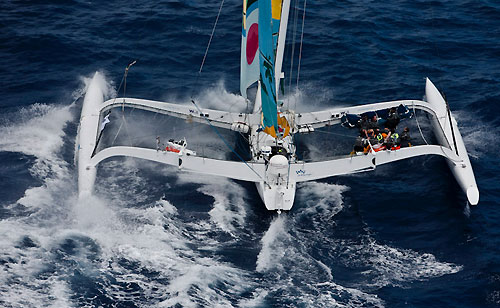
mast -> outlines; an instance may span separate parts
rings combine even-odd
[[[290,0],[283,0],[281,11],[281,19],[279,32],[277,48],[275,65],[275,69],[276,89],[279,89],[282,72],[281,70],[282,68],[285,44],[287,29],[288,19],[290,7]],[[279,92],[277,91],[277,97]]]

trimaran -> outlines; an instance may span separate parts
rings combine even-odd
[[[455,119],[445,99],[430,80],[426,79],[425,94],[426,100],[402,100],[300,113],[284,108],[279,96],[284,76],[282,67],[290,4],[290,0],[243,0],[243,14],[241,52],[241,74],[240,87],[241,95],[247,99],[247,89],[256,84],[257,90],[252,113],[235,113],[156,101],[131,98],[112,99],[105,102],[97,80],[99,73],[95,74],[87,90],[83,103],[77,140],[78,187],[80,197],[92,194],[98,163],[111,157],[122,156],[139,158],[175,166],[184,170],[256,183],[257,189],[267,209],[275,211],[290,210],[293,206],[297,183],[321,179],[334,176],[374,170],[376,166],[422,155],[438,155],[445,158],[458,183],[466,195],[469,203],[475,206],[479,200],[479,193],[470,161]],[[251,159],[238,161],[220,160],[199,156],[186,149],[186,142],[175,142],[165,149],[157,149],[128,146],[112,146],[96,152],[104,116],[113,108],[132,107],[239,132],[248,136]],[[373,113],[382,119],[390,108],[406,108],[428,113],[438,145],[420,145],[376,152],[372,149],[355,155],[347,155],[331,160],[312,162],[300,161],[296,154],[295,136],[306,134],[322,127],[341,124],[350,118]]]

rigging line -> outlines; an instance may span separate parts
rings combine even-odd
[[[123,123],[126,131],[127,136],[130,146],[133,146],[128,127],[127,122],[125,118],[124,113],[122,113],[122,125]],[[116,138],[116,135],[115,138],[113,141],[114,142]]]
[[[243,138],[243,140],[244,140],[248,143],[250,143],[250,138],[245,137],[245,134],[239,131],[236,132],[240,135],[239,136]]]
[[[129,69],[138,61],[136,60],[132,61],[134,62],[129,63],[125,70],[122,80],[124,87],[124,91],[123,93],[124,95],[122,103],[122,121],[119,128],[117,133],[114,138],[112,144],[113,145],[117,138],[123,124],[125,124],[125,129],[126,129],[129,140],[130,145],[132,146],[132,143],[130,139],[130,136],[126,122],[124,114],[124,109],[126,90],[126,80],[128,73]],[[121,87],[122,82],[119,86]]]
[[[123,96],[125,100],[126,92],[126,81],[128,74],[128,72],[132,65],[133,65],[138,61],[136,60],[135,60],[129,64],[126,69],[124,77],[124,94]],[[133,105],[132,108],[129,113],[129,116],[131,116],[133,111],[135,110],[135,107]]]
[[[219,9],[213,28],[207,46],[200,68],[196,77],[194,85],[194,89],[196,89],[198,85],[199,81],[206,58],[208,54],[209,48],[215,32],[216,28],[221,12],[224,2],[224,0],[222,0]],[[193,94],[191,94],[191,99],[193,99]]]
[[[123,80],[124,78],[124,88],[123,95],[125,98],[126,92],[126,80],[128,73],[128,69],[129,71],[130,67],[136,63],[136,61],[134,61],[128,65],[125,69],[124,75]]]
[[[122,120],[120,124],[119,128],[114,138],[113,139],[112,144],[113,146],[120,132],[123,125],[124,123],[125,125],[126,134],[127,134],[130,145],[131,147],[132,145],[132,141],[131,141],[129,132],[127,126],[125,117],[123,111],[122,114]]]
[[[113,146],[120,132],[123,125],[123,120],[122,120],[119,127],[117,132],[114,138],[113,139],[112,143],[111,145]]]
[[[298,16],[297,3],[298,0],[294,0],[294,11],[293,28],[292,43],[291,58],[290,69],[289,86],[288,84],[289,91],[289,95],[292,91],[291,90],[291,85],[293,74],[293,68],[294,60],[295,46],[296,34],[297,22]],[[295,105],[294,109],[296,109],[296,99],[295,101]]]
[[[126,78],[126,75],[131,65],[135,64],[135,60],[133,64],[129,64],[125,69],[125,71],[117,91],[116,93],[118,94],[119,93],[122,86],[123,85]],[[123,120],[122,123],[120,125],[117,133],[113,139],[112,144],[113,146],[116,139],[117,138],[123,124]],[[117,96],[115,96],[113,100],[113,104],[117,100]],[[122,104],[122,114],[124,111],[124,104]],[[97,145],[96,143],[96,147],[97,149]]]
[[[268,183],[242,158],[227,142],[220,134],[218,131],[207,118],[204,117],[207,122],[210,126],[224,143],[246,166],[251,170],[266,184]],[[201,110],[195,102],[196,101],[192,100],[191,101],[197,109],[200,114],[202,114]]]
[[[443,95],[442,95],[446,103],[448,117],[450,124],[450,128],[452,135],[452,137],[454,144],[455,151],[458,157],[458,150],[455,136],[454,129],[451,116],[451,112],[450,110],[448,101],[444,95],[444,92]]]
[[[327,131],[315,130],[314,132],[325,134],[341,136],[343,137],[354,138],[354,136],[346,134],[336,133]]]
[[[123,76],[117,91],[116,90],[117,95],[119,93],[121,88],[125,81],[125,88],[126,86],[126,76],[128,73],[128,69],[137,62],[135,60],[132,62],[126,67],[125,72]],[[116,95],[113,99],[113,103],[115,102],[118,97]],[[125,89],[124,91],[124,96],[125,94]]]
[[[128,125],[125,118],[124,111],[124,107],[126,92],[126,81],[129,69],[138,61],[134,60],[133,62],[129,63],[130,64],[126,67],[124,75],[124,91],[122,109],[122,120],[125,125],[125,129],[129,140],[130,146],[133,146],[128,127]],[[135,108],[136,107],[132,107],[131,111],[130,111],[129,115],[130,117],[132,113]]]
[[[116,95],[118,95],[118,93],[119,93],[124,81],[124,76],[123,74],[122,79],[119,86],[117,92],[116,90]],[[113,102],[114,104],[117,98],[117,96],[115,96],[113,100]]]
[[[124,89],[123,93],[123,97],[122,112],[124,108],[124,107],[126,92],[126,79],[128,75],[128,72],[131,67],[132,66],[138,61],[136,60],[132,61],[134,62],[129,63],[125,70],[123,78]]]
[[[280,76],[280,83],[279,81],[280,89],[282,89],[282,95],[284,104],[284,108],[288,110],[290,109],[289,100],[285,94],[285,93],[288,94],[288,88],[285,92],[286,85],[286,81],[287,81],[284,77],[283,80]],[[290,53],[290,48],[286,48],[286,41],[283,53],[282,64],[282,72],[285,72],[286,65],[285,63],[285,59],[287,59]],[[289,5],[289,14],[290,12],[291,2],[293,1],[289,0],[290,4]],[[287,27],[287,31],[285,34],[286,36],[290,28]],[[287,20],[287,25],[290,24]],[[281,27],[281,22],[280,24],[280,29]],[[283,7],[282,10],[283,12]]]
[[[304,27],[305,20],[306,6],[307,0],[304,0],[303,14],[302,23],[302,29],[300,42],[299,57],[298,63],[297,80],[296,88],[298,91],[299,78],[300,74],[301,56],[303,43]]]
[[[417,125],[418,128],[422,138],[427,145],[428,145],[428,143],[425,138],[422,132],[421,128],[419,124],[418,118],[416,113],[414,104],[412,101],[413,110],[415,117]]]
[[[216,27],[219,19],[224,2],[224,0],[222,0],[221,3],[214,25],[205,53],[198,73],[200,75],[201,73],[206,59],[210,45],[215,32]]]
[[[289,142],[288,147],[288,153],[289,157],[288,162],[287,179],[287,185],[286,187],[288,190],[290,175],[291,161],[292,157],[293,157],[291,153],[292,153],[292,146]],[[293,143],[293,138],[292,141]]]

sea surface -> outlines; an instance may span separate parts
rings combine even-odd
[[[137,60],[128,73],[126,96],[187,104],[192,98],[202,107],[245,111],[246,105],[239,95],[239,75],[242,1],[225,0],[201,73],[200,68],[221,3],[216,1],[66,1],[2,1],[0,6],[0,307],[499,307],[500,300],[500,2],[491,0],[306,1],[302,49],[300,53],[304,1],[292,0],[285,65],[285,102],[300,111],[402,99],[422,99],[427,76],[445,93],[465,141],[480,192],[479,206],[470,206],[442,157],[422,157],[379,167],[373,172],[300,184],[292,211],[280,215],[266,211],[253,184],[177,171],[170,167],[135,159],[115,158],[100,164],[95,196],[80,202],[77,197],[77,171],[74,165],[75,139],[84,91],[96,70],[105,75],[103,86],[109,99],[124,92],[120,85],[126,65]],[[166,139],[172,127],[161,121],[155,132],[145,133],[142,142],[153,144],[158,130]],[[127,123],[145,119],[142,112],[127,113]],[[140,126],[131,128],[139,138],[142,132]],[[220,142],[215,134],[204,142]],[[336,150],[350,152],[349,144]],[[120,124],[120,112],[111,121]],[[300,54],[300,75],[297,81]]]

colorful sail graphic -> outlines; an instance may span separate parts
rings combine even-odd
[[[251,85],[260,80],[261,92],[261,105],[263,117],[262,123],[266,132],[276,138],[279,131],[277,105],[277,93],[276,88],[279,83],[275,77],[277,68],[281,72],[281,66],[282,56],[278,49],[283,0],[243,0],[243,10],[242,33],[241,54],[240,91],[243,97],[247,98],[247,90]],[[275,64],[277,52],[280,60],[276,69]],[[285,12],[284,16],[288,17],[288,13]],[[288,4],[285,8],[289,8]]]
[[[274,13],[272,4],[277,1],[265,0],[259,0],[259,55],[260,69],[261,95],[263,119],[262,123],[264,127],[264,131],[274,137],[278,131],[278,121],[275,76],[275,52],[277,39],[274,41],[273,33],[274,28],[273,24],[274,18],[279,13]],[[278,32],[279,30],[279,18],[278,20]],[[278,8],[281,10],[281,3]],[[279,15],[282,15],[280,10]]]
[[[278,44],[278,40],[280,27],[281,18],[282,6],[282,0],[271,0],[272,19],[271,22],[272,31],[273,39],[273,43],[275,54],[276,56],[276,49]]]
[[[259,46],[259,0],[243,0],[243,13],[242,32],[240,78],[240,91],[242,96],[246,98],[247,96],[247,88],[260,79],[260,70],[258,58]]]

